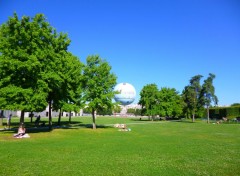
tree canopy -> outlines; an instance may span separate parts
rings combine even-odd
[[[113,104],[112,100],[115,92],[113,91],[115,84],[116,86],[116,82],[117,76],[116,78],[115,74],[111,73],[111,66],[106,61],[102,59],[97,55],[87,56],[87,62],[84,68],[83,69],[83,79],[84,99],[88,104],[88,108],[92,109],[91,110],[92,115],[93,119],[93,129],[96,129],[95,115],[96,111],[104,109],[112,108]]]
[[[140,93],[140,98],[139,103],[142,107],[143,112],[146,116],[147,115],[152,118],[152,121],[157,114],[158,116],[159,110],[159,92],[158,88],[156,84],[146,84],[142,89]]]
[[[182,96],[186,106],[185,105],[185,110],[188,116],[189,113],[192,117],[192,122],[196,121],[195,120],[195,114],[198,113],[202,106],[200,103],[200,93],[202,89],[202,87],[200,83],[200,81],[203,76],[201,75],[198,75],[194,76],[190,79],[189,84],[187,87],[186,85],[182,93]]]
[[[181,97],[178,92],[177,92],[175,88],[169,88],[163,87],[165,88],[161,88],[161,89],[159,92],[159,100],[160,104],[159,109],[159,115],[163,117],[178,117],[182,114],[182,110],[183,104]]]
[[[158,90],[158,88],[156,84],[149,84],[145,86],[144,86],[140,93],[140,99],[139,104],[142,105],[142,109],[144,114],[150,116],[154,121],[154,117],[158,115],[162,117],[177,117],[181,115],[182,111],[182,107],[183,105],[181,97],[178,93],[174,88],[167,88],[165,87],[160,90]]]
[[[51,114],[52,104],[56,107],[61,107],[62,102],[72,102],[76,103],[80,96],[79,80],[81,76],[81,65],[79,60],[71,54],[66,51],[70,43],[70,40],[66,34],[61,33],[57,33],[55,29],[47,22],[43,14],[38,14],[33,17],[23,16],[20,20],[15,12],[12,18],[11,16],[8,21],[0,26],[0,32],[0,108],[3,109],[27,111],[41,111],[45,109],[47,104],[49,104],[49,125],[51,128]]]
[[[208,118],[207,122],[209,123],[209,108],[212,102],[213,102],[215,106],[216,105],[218,104],[218,99],[216,95],[215,94],[215,87],[213,85],[213,80],[215,79],[215,75],[211,73],[209,73],[208,79],[204,80],[204,82],[202,86],[202,90],[200,94],[201,100],[200,100],[202,104],[206,106],[207,108],[207,120]]]

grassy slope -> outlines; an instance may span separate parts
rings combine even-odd
[[[16,139],[12,138],[13,131],[0,131],[0,165],[0,175],[139,175],[224,175],[240,175],[239,167],[240,159],[240,129],[238,124],[224,124],[218,125],[208,124],[201,122],[194,123],[180,122],[164,122],[148,123],[148,121],[137,121],[125,118],[104,118],[100,117],[96,120],[98,124],[129,123],[130,132],[120,132],[116,129],[111,127],[101,128],[94,130],[85,127],[85,124],[91,124],[91,118],[73,118],[75,128],[54,129],[52,132],[28,130],[31,138],[27,139]],[[144,124],[134,124],[136,123],[146,123]]]

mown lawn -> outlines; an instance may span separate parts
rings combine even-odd
[[[126,118],[98,117],[97,122],[99,128],[96,131],[89,128],[92,121],[90,117],[81,117],[77,118],[72,118],[72,125],[67,125],[68,118],[63,118],[63,125],[50,131],[46,128],[32,128],[27,117],[26,122],[28,132],[31,137],[24,139],[16,139],[12,137],[14,130],[4,131],[0,131],[0,175],[59,175],[100,175],[104,176],[109,175],[134,175],[139,176],[172,175],[222,175],[233,176],[240,175],[240,124],[206,124],[206,122],[199,121],[195,123],[189,123],[188,121],[178,122],[160,121],[152,122],[145,119],[139,122],[139,118]],[[132,130],[128,132],[122,132],[111,126],[116,123],[125,123]],[[15,121],[19,119],[13,119],[13,125]]]

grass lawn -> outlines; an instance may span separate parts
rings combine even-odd
[[[67,124],[68,118],[62,118],[63,124],[60,128],[54,128],[51,132],[46,128],[32,128],[28,118],[26,118],[27,133],[32,137],[23,139],[16,139],[12,137],[16,129],[7,131],[0,130],[0,175],[35,175],[33,176],[50,175],[58,176],[67,175],[99,175],[105,176],[112,175],[125,175],[148,176],[163,175],[222,175],[233,176],[240,175],[240,124],[210,124],[200,121],[193,123],[187,121],[179,122],[160,121],[152,122],[145,119],[141,120],[132,118],[98,117],[96,122],[99,125],[97,130],[93,130],[89,127],[92,122],[91,117],[73,117],[71,126]],[[128,127],[132,130],[128,132],[122,132],[111,126],[116,123],[126,123]],[[15,122],[20,120],[13,118],[13,124],[18,125]],[[57,119],[52,120],[57,121]]]

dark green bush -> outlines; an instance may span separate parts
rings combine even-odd
[[[215,119],[223,119],[221,118],[225,117],[229,119],[231,119],[235,118],[240,117],[240,106],[233,106],[229,107],[213,107],[209,109],[209,112],[210,118]]]

